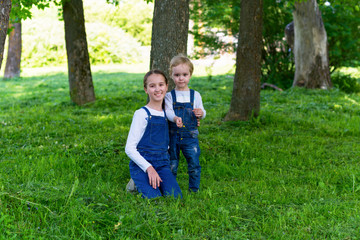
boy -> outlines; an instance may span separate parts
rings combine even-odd
[[[189,89],[188,84],[193,72],[193,64],[188,58],[183,55],[177,55],[170,61],[170,75],[175,84],[175,89],[165,95],[165,108],[167,117],[169,121],[169,126],[170,142],[169,146],[170,164],[172,172],[176,177],[179,163],[180,150],[181,150],[188,163],[189,184],[189,190],[196,193],[199,189],[200,181],[201,167],[199,162],[200,150],[198,138],[199,133],[197,127],[200,119],[205,118],[206,112],[203,106],[201,95],[196,91]]]

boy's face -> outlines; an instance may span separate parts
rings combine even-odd
[[[188,86],[189,81],[191,76],[189,68],[186,64],[180,64],[180,65],[173,67],[172,70],[171,78],[172,78],[176,86],[176,90],[184,91],[189,89]]]

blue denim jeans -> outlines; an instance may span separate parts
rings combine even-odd
[[[168,160],[164,160],[160,161],[149,161],[155,169],[159,175],[162,180],[159,187],[155,189],[149,184],[148,174],[141,169],[141,168],[131,160],[129,165],[131,178],[132,178],[138,190],[142,195],[143,198],[154,198],[162,196],[173,196],[176,198],[182,198],[182,194],[179,186],[176,180],[176,177],[172,174]]]
[[[177,172],[179,163],[180,149],[186,159],[188,167],[189,183],[189,190],[193,192],[197,192],[199,190],[200,184],[201,167],[199,161],[200,152],[199,142],[197,137],[182,137],[174,131],[172,134],[172,129],[170,129],[170,144],[169,148],[170,160],[170,165],[172,173],[177,177]]]

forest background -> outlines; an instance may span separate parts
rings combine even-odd
[[[85,18],[90,60],[92,66],[124,63],[129,64],[139,63],[148,64],[150,51],[153,3],[139,0],[133,1],[120,1],[119,6],[100,1],[86,0],[84,4]],[[202,5],[203,10],[198,9],[196,4],[192,4],[190,17],[191,21],[190,32],[188,42],[188,54],[193,60],[206,57],[205,65],[208,76],[212,75],[213,64],[220,63],[234,65],[236,47],[239,29],[238,22],[240,15],[240,1],[219,1],[206,0]],[[328,35],[330,68],[333,80],[334,84],[343,88],[350,82],[351,88],[357,92],[356,82],[347,74],[339,79],[339,68],[344,67],[358,66],[360,59],[360,34],[358,30],[359,24],[359,7],[356,1],[334,1],[330,2],[321,0],[319,5]],[[262,66],[262,82],[272,83],[281,88],[286,89],[291,87],[295,68],[292,50],[285,40],[284,32],[285,26],[292,21],[292,4],[287,1],[264,0],[264,16]],[[23,26],[22,32],[23,42],[21,68],[51,66],[66,66],[67,62],[64,38],[64,28],[61,13],[52,3],[52,7],[40,10],[33,6],[31,13],[33,17],[22,22]],[[223,57],[221,61],[216,61],[219,57]]]
[[[291,8],[286,6],[286,1],[273,1],[264,8],[264,32],[274,32],[263,36],[276,38],[275,51],[268,53],[262,69],[262,81],[276,84],[285,91],[261,90],[261,115],[246,122],[222,122],[228,109],[232,90],[235,58],[233,54],[217,54],[231,51],[234,41],[230,30],[226,33],[221,31],[221,17],[209,11],[209,19],[218,20],[211,23],[205,39],[194,38],[194,49],[204,43],[220,43],[213,38],[224,39],[227,44],[209,45],[201,51],[191,53],[195,63],[195,73],[190,86],[201,92],[208,115],[200,127],[201,161],[203,166],[202,191],[195,196],[184,192],[184,200],[162,199],[148,201],[127,193],[124,188],[129,178],[128,159],[123,151],[133,112],[147,101],[141,83],[143,75],[148,69],[152,5],[139,0],[121,3],[119,8],[96,1],[84,1],[90,57],[97,96],[96,102],[80,107],[69,101],[63,22],[59,21],[56,8],[41,10],[33,9],[34,18],[23,22],[23,48],[22,77],[0,82],[0,124],[1,128],[0,151],[0,239],[234,239],[357,239],[359,231],[360,191],[359,145],[360,123],[359,71],[358,32],[357,5],[343,4],[347,8],[341,8],[334,0],[330,6],[320,1],[329,37],[331,61],[343,59],[332,64],[334,89],[327,91],[290,88],[293,78],[293,65],[290,51],[284,40],[284,28],[291,19]],[[179,178],[181,188],[186,190],[187,182],[186,165],[183,158]],[[238,10],[222,16],[238,18]],[[345,14],[332,15],[338,11]],[[208,56],[205,60],[196,58]]]

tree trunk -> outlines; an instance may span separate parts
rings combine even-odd
[[[7,30],[9,25],[9,16],[11,8],[11,0],[4,0],[0,1],[0,69],[1,69],[3,58],[4,47],[7,34]]]
[[[327,46],[327,35],[316,0],[306,0],[308,1],[295,2],[295,9],[293,13],[295,41],[294,43],[295,71],[293,86],[311,88],[330,89],[332,85],[330,78],[329,64]]]
[[[86,37],[83,4],[82,0],[70,0],[63,3],[63,15],[65,27],[65,36],[68,65],[68,70],[70,90],[70,96],[72,101],[77,104],[80,105],[95,101],[95,95],[91,72],[89,58],[87,42]]]
[[[187,45],[189,22],[189,0],[155,0],[152,30],[151,50],[150,59],[150,69],[158,69],[164,72],[169,78],[169,65],[171,58],[180,53],[187,54]],[[169,81],[169,92],[174,86],[173,81]]]
[[[237,50],[236,69],[233,87],[233,92],[229,111],[225,117],[225,121],[229,121],[240,120],[245,121],[249,120],[252,116],[257,117],[260,111],[260,88],[261,66],[262,34],[262,24],[263,4],[263,0],[241,0],[241,6],[239,40]]]
[[[21,22],[20,22],[9,25],[14,28],[12,30],[10,33],[9,37],[8,52],[4,76],[5,79],[10,79],[16,77],[20,77],[20,67],[21,59],[22,45],[21,26]]]

